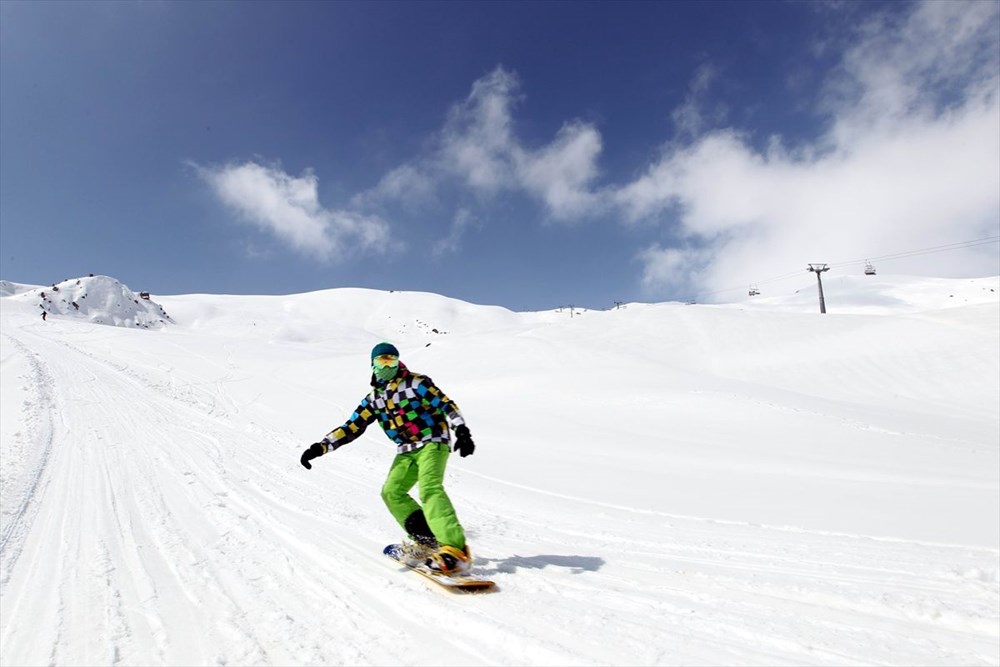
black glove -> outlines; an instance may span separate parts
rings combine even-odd
[[[312,467],[310,460],[317,458],[323,455],[327,452],[327,445],[321,441],[313,444],[307,449],[303,453],[300,460],[301,464],[307,469],[311,469]]]
[[[456,440],[454,451],[459,452],[461,457],[465,457],[473,454],[475,449],[475,445],[472,439],[468,427],[463,424],[455,428]]]

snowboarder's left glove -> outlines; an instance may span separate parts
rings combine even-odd
[[[307,469],[311,469],[312,467],[310,461],[323,455],[328,451],[328,447],[325,441],[312,444],[302,455],[300,459],[301,464]]]
[[[473,454],[475,449],[475,445],[472,439],[468,427],[463,424],[455,428],[456,440],[454,451],[459,452],[461,457],[465,457]]]

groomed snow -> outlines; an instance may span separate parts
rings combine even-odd
[[[4,282],[0,310],[0,660],[3,665],[390,665],[715,665],[996,665],[1000,660],[1000,279],[952,280],[903,277],[827,277],[827,316],[819,315],[814,281],[785,296],[765,295],[735,305],[630,304],[619,310],[518,313],[423,293],[340,289],[288,296],[154,295],[147,302],[110,277],[61,282],[59,291],[86,290],[88,309],[54,308],[41,320],[39,287]],[[475,456],[450,460],[447,485],[471,540],[478,570],[499,582],[498,594],[456,596],[392,565],[380,549],[401,536],[378,494],[395,449],[377,428],[303,470],[300,451],[345,420],[368,387],[368,350],[383,338],[398,344],[409,367],[430,376],[461,406],[477,444]]]

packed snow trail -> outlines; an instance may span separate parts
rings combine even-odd
[[[27,428],[28,437],[21,431],[12,434],[4,433],[5,454],[19,464],[1,468],[4,502],[0,510],[0,581],[4,581],[9,570],[5,562],[15,560],[27,529],[31,523],[33,511],[37,510],[41,484],[52,447],[52,423],[57,414],[52,395],[54,382],[39,358],[15,339],[7,337],[13,354],[3,354],[2,367],[6,373],[21,372],[27,381],[23,388],[26,395],[22,410],[22,422]]]
[[[0,355],[4,377],[2,575],[0,582],[0,660],[4,665],[185,664],[629,664],[888,664],[991,665],[1000,661],[1000,555],[990,536],[981,544],[737,519],[726,510],[702,515],[671,511],[674,499],[648,479],[678,484],[665,468],[688,466],[686,494],[708,507],[748,473],[728,455],[708,463],[685,458],[683,414],[695,409],[730,411],[744,432],[738,448],[757,450],[761,476],[783,480],[777,461],[841,494],[826,507],[822,494],[800,494],[802,515],[824,525],[869,525],[861,510],[834,502],[854,494],[885,494],[875,512],[895,512],[897,498],[924,489],[945,506],[978,510],[996,494],[988,416],[971,404],[963,441],[943,444],[932,420],[911,422],[913,461],[900,461],[894,477],[879,478],[867,461],[843,461],[821,480],[790,415],[819,420],[835,432],[868,434],[869,457],[894,451],[900,435],[858,428],[866,416],[852,407],[732,381],[670,395],[661,410],[677,427],[633,467],[617,471],[622,451],[645,451],[641,426],[606,429],[606,414],[551,400],[545,415],[526,414],[519,403],[553,393],[538,379],[522,382],[520,398],[505,389],[523,370],[497,378],[489,414],[480,397],[489,392],[472,381],[441,383],[464,408],[480,448],[471,459],[452,458],[448,481],[482,573],[498,582],[500,593],[453,596],[386,561],[381,547],[400,536],[377,495],[393,451],[380,432],[370,433],[304,471],[297,462],[304,446],[348,415],[363,388],[364,372],[347,371],[372,334],[309,344],[190,329],[148,332],[34,318],[5,310]],[[512,365],[532,366],[557,339],[533,322],[516,341]],[[743,422],[734,395],[775,406]],[[729,440],[702,425],[700,447],[728,453]],[[576,414],[581,435],[555,435]],[[747,512],[763,512],[768,500],[746,496]],[[509,331],[494,339],[470,337],[469,345],[510,340]],[[620,488],[618,474],[631,474],[636,488]],[[651,477],[641,466],[664,466],[664,474]],[[594,358],[590,373],[602,373],[603,362]],[[952,517],[979,526],[977,516]],[[559,479],[560,465],[575,481]],[[873,419],[903,420],[903,413]]]
[[[20,554],[13,566],[25,574],[4,591],[4,663],[104,664],[123,663],[201,664],[207,662],[266,663],[352,661],[354,648],[346,647],[346,653],[321,656],[287,649],[289,636],[314,634],[318,643],[323,635],[321,619],[350,609],[344,599],[359,599],[366,610],[380,609],[380,601],[365,594],[365,587],[338,593],[338,560],[308,544],[296,546],[295,525],[310,533],[331,522],[325,512],[315,511],[310,519],[299,508],[314,504],[305,499],[299,504],[287,503],[288,459],[259,460],[249,467],[239,447],[247,434],[229,423],[219,407],[220,396],[187,385],[179,389],[111,357],[103,359],[73,346],[35,339],[40,355],[52,360],[47,365],[57,387],[72,388],[58,397],[65,425],[86,425],[86,429],[55,428],[56,454],[46,468],[45,494],[25,544],[5,547]],[[344,613],[359,644],[367,645],[392,628],[376,617],[353,619]],[[16,652],[18,636],[31,636],[26,655]],[[295,596],[282,595],[290,580],[304,584]],[[313,630],[292,632],[296,616]],[[397,661],[402,658],[389,654],[377,660]],[[16,593],[20,582],[27,587],[24,596]],[[351,530],[361,530],[351,518]]]

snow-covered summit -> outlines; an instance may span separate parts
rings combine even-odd
[[[11,296],[35,289],[39,286],[17,283],[5,280],[0,280],[0,297]]]
[[[135,293],[128,286],[109,276],[97,275],[66,280],[47,287],[34,287],[3,281],[2,296],[37,307],[43,318],[58,317],[81,319],[97,324],[134,328],[159,328],[172,321],[161,305],[148,298],[148,293]]]

